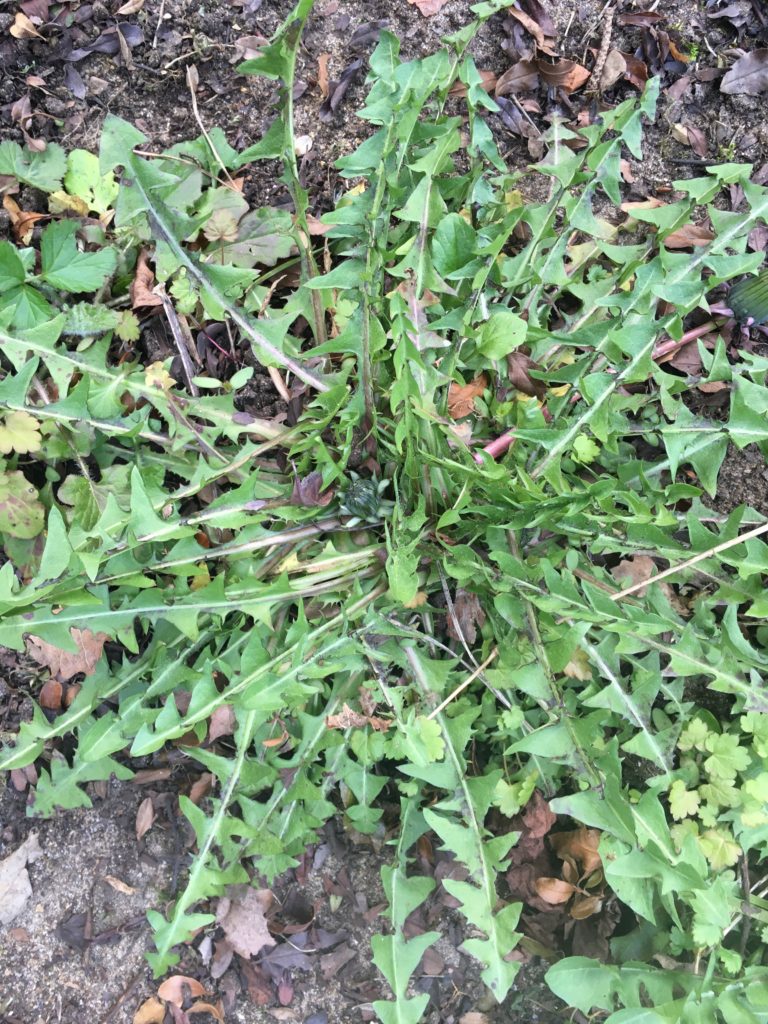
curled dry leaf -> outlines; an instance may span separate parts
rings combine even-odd
[[[117,11],[117,15],[130,15],[138,12],[143,8],[145,0],[127,0]]]
[[[329,79],[328,66],[330,58],[330,53],[320,53],[317,58],[318,68],[317,82],[323,101],[327,100],[329,96]]]
[[[9,30],[10,34],[17,39],[30,39],[32,38],[41,39],[45,38],[37,30],[33,23],[27,15],[20,11],[16,13],[14,21]]]
[[[200,981],[192,977],[180,975],[175,975],[166,979],[158,988],[158,997],[180,1008],[189,997],[195,998],[206,995],[206,991]]]
[[[575,920],[583,920],[600,912],[604,901],[601,897],[594,895],[587,896],[579,894],[575,898],[569,912],[571,917]]]
[[[13,229],[15,240],[27,246],[31,239],[35,224],[37,221],[50,219],[48,215],[35,212],[23,211],[10,195],[5,195],[3,199],[3,207],[9,215]]]
[[[540,58],[534,62],[541,77],[548,86],[563,89],[566,93],[570,93],[582,87],[591,76],[591,72],[586,68],[576,62],[562,58],[552,62],[548,62]]]
[[[582,879],[603,866],[598,850],[600,835],[599,829],[582,828],[574,830],[550,834],[550,841],[557,856],[562,860],[568,857],[575,861],[580,867]]]
[[[223,1009],[221,1001],[215,1004],[202,1001],[197,1001],[185,1011],[188,1015],[200,1013],[205,1013],[214,1017],[217,1021],[224,1022]]]
[[[165,1006],[158,997],[153,996],[143,1002],[139,1007],[134,1015],[132,1024],[163,1024],[165,1016]]]
[[[125,895],[135,895],[138,891],[136,888],[129,885],[117,877],[109,875],[104,875],[104,881],[117,891]]]
[[[326,716],[326,728],[342,730],[369,727],[379,732],[386,732],[391,723],[386,719],[357,712],[345,703],[340,714]]]
[[[482,394],[489,384],[489,379],[485,372],[481,374],[468,384],[462,385],[452,382],[449,387],[448,398],[448,412],[455,420],[468,415],[474,411],[474,400]]]
[[[729,95],[741,94],[752,95],[759,95],[768,91],[768,48],[761,48],[746,54],[737,61],[724,76],[721,82],[720,91]]]
[[[147,251],[143,249],[139,255],[133,280],[129,291],[132,308],[162,306],[162,299],[153,290],[155,283],[154,274],[147,262]]]
[[[455,615],[449,615],[448,620],[447,633],[453,640],[461,641],[462,635],[468,645],[474,644],[477,636],[477,629],[482,627],[486,620],[486,615],[476,594],[459,587],[456,592],[453,608]]]
[[[91,676],[95,671],[96,665],[102,655],[104,644],[108,638],[106,633],[93,633],[88,629],[82,630],[76,627],[71,627],[70,634],[77,650],[73,652],[61,650],[41,638],[30,634],[26,639],[27,652],[37,663],[50,669],[52,676],[63,682],[80,673]]]
[[[553,49],[554,43],[554,39],[546,35],[544,30],[537,20],[536,20],[524,11],[513,7],[508,7],[505,13],[516,19],[536,41],[538,49],[547,54],[554,56],[556,51]]]
[[[137,840],[141,840],[153,824],[156,816],[153,804],[150,797],[146,797],[139,806],[137,813],[135,825]]]
[[[541,877],[535,880],[535,889],[540,898],[552,905],[564,904],[568,901],[576,890],[574,886],[562,879],[550,877]]]

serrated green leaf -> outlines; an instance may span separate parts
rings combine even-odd
[[[43,232],[41,243],[42,277],[54,287],[73,293],[94,291],[101,286],[116,267],[116,256],[112,249],[104,248],[94,252],[79,251],[76,244],[77,223],[68,219],[51,223]]]

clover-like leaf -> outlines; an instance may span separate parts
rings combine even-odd
[[[0,474],[0,534],[4,533],[20,539],[32,539],[42,531],[44,523],[44,509],[39,500],[37,490],[20,471],[7,471]]]
[[[38,421],[28,413],[22,410],[8,412],[0,426],[0,452],[6,455],[12,452],[23,454],[39,450],[41,442],[41,437]]]

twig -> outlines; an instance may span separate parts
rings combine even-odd
[[[195,374],[191,362],[186,338],[173,305],[161,283],[152,290],[160,297],[180,359],[188,390],[193,397],[199,397],[199,391],[193,380]]]
[[[198,109],[196,93],[199,82],[199,78],[196,66],[192,64],[186,68],[186,80],[190,93],[194,116],[213,156],[227,180],[229,188],[238,191],[231,177],[227,168],[212,141],[206,129]]]
[[[486,660],[474,670],[466,680],[452,691],[452,693],[441,702],[426,718],[432,719],[442,711],[459,694],[475,680],[494,659],[498,653],[498,648],[494,647]]]
[[[618,601],[638,591],[673,575],[723,551],[768,532],[768,521],[742,535],[741,535],[719,544],[686,560],[678,565],[669,568],[647,580],[635,584],[623,590],[611,595],[611,600]]]
[[[157,43],[159,29],[162,23],[165,7],[165,0],[161,0],[157,22],[153,36],[151,47],[155,50]]]
[[[604,9],[603,18],[603,27],[601,41],[591,76],[591,85],[588,92],[597,94],[601,92],[600,80],[607,58],[611,41],[615,11],[615,6],[610,6]]]

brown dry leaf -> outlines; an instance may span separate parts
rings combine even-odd
[[[435,16],[449,0],[408,0],[408,2],[416,6],[422,15],[426,17]]]
[[[648,68],[644,61],[637,57],[633,54],[621,51],[621,55],[624,59],[626,64],[625,79],[631,84],[642,91],[648,79]]]
[[[222,704],[215,709],[210,718],[207,740],[209,744],[213,742],[220,737],[226,735],[231,735],[235,732],[236,720],[233,706],[229,704]]]
[[[317,82],[323,101],[328,99],[330,92],[330,83],[328,71],[328,67],[330,58],[330,53],[320,53],[317,58],[318,70]]]
[[[528,14],[523,11],[513,7],[508,7],[505,13],[516,19],[536,41],[538,49],[547,54],[554,56],[555,52],[553,48],[554,43],[554,39],[546,36],[544,31],[537,21]]]
[[[200,981],[192,977],[179,975],[175,975],[168,978],[159,986],[157,994],[163,1000],[181,1008],[187,998],[205,996],[207,993]]]
[[[595,914],[599,913],[602,908],[603,902],[602,898],[597,896],[589,896],[577,895],[574,900],[569,912],[571,917],[576,920],[583,920]]]
[[[153,996],[143,1002],[134,1015],[133,1020],[133,1024],[163,1024],[165,1013],[165,1008],[163,1004],[157,997]]]
[[[569,900],[575,891],[575,887],[562,879],[550,877],[540,877],[535,880],[535,888],[538,895],[550,905],[557,905],[565,903]]]
[[[37,833],[33,832],[16,850],[0,861],[0,925],[8,925],[21,913],[33,893],[26,866],[39,858],[43,854],[38,842]]]
[[[620,206],[621,210],[631,215],[634,209],[655,209],[667,205],[665,202],[655,197],[649,197],[644,200],[632,201],[623,202]]]
[[[759,95],[768,91],[768,48],[761,48],[746,54],[737,61],[724,76],[720,85],[720,92],[730,95],[738,94]]]
[[[457,641],[461,641],[459,630],[468,645],[474,644],[477,636],[477,627],[482,628],[487,617],[476,595],[460,587],[456,591],[454,606],[455,617],[449,614],[447,628],[448,636]]]
[[[494,92],[496,96],[500,96],[538,89],[539,79],[536,65],[533,61],[524,59],[518,61],[499,77],[496,83]]]
[[[582,681],[587,681],[592,679],[592,673],[587,652],[582,647],[577,647],[572,654],[568,662],[563,669],[563,674],[569,678],[573,678]]]
[[[210,1014],[217,1020],[224,1023],[223,1009],[221,1001],[214,1005],[203,1001],[198,1001],[193,1004],[185,1011],[187,1014],[206,1013]]]
[[[189,799],[193,804],[198,805],[207,794],[211,791],[213,784],[213,777],[212,773],[202,773],[198,779],[192,784],[189,794]]]
[[[102,879],[106,882],[114,889],[119,892],[126,895],[132,895],[136,894],[138,890],[136,888],[129,885],[115,876],[107,875]]]
[[[135,826],[136,830],[137,840],[141,840],[152,825],[156,817],[151,797],[146,797],[139,806],[137,813]]]
[[[51,710],[59,710],[62,704],[63,690],[62,683],[55,679],[48,679],[42,688],[39,697],[39,702],[42,707]]]
[[[575,830],[551,834],[550,839],[551,844],[557,856],[563,861],[568,856],[580,865],[583,878],[602,866],[601,859],[598,850],[600,835],[599,830],[581,827]]]
[[[13,232],[15,239],[25,245],[30,243],[35,223],[40,220],[49,219],[49,215],[40,213],[23,211],[10,195],[5,195],[3,199],[3,207],[9,214],[13,228]]]
[[[663,245],[669,249],[681,249],[699,246],[705,246],[715,238],[715,234],[707,226],[691,223],[680,228],[663,239]]]
[[[275,940],[271,935],[267,927],[266,914],[273,905],[274,897],[271,890],[239,886],[233,888],[237,895],[220,899],[218,905],[216,918],[218,923],[222,928],[229,943],[235,952],[246,959],[258,955],[264,948],[275,946]]]
[[[12,36],[17,39],[28,39],[32,38],[43,39],[45,38],[38,32],[33,23],[27,15],[20,11],[16,13],[14,22],[9,31]]]
[[[387,720],[379,717],[361,714],[345,703],[342,710],[339,714],[326,717],[326,728],[341,730],[370,727],[376,731],[383,732],[387,731],[391,723]]]
[[[560,59],[552,63],[537,58],[535,63],[539,73],[546,84],[557,88],[561,88],[567,93],[575,91],[585,84],[591,76],[591,72],[586,68],[573,61],[565,59]]]
[[[134,277],[130,287],[131,308],[162,306],[162,299],[152,291],[155,283],[154,274],[147,262],[147,251],[143,249],[139,255]]]
[[[128,0],[115,12],[120,15],[130,15],[138,12],[143,8],[145,0]]]
[[[542,371],[542,366],[534,361],[526,354],[518,350],[507,355],[508,372],[511,384],[519,391],[528,396],[540,399],[544,397],[547,391],[547,386],[543,381],[530,377],[530,371]]]
[[[622,53],[616,49],[611,49],[606,58],[600,77],[600,89],[605,90],[609,89],[625,76],[627,68],[627,63]]]
[[[493,71],[480,69],[479,73],[481,78],[481,87],[488,93],[492,92],[497,83],[497,76]],[[456,81],[449,91],[449,95],[455,98],[462,98],[466,97],[468,89],[467,85],[460,81]]]
[[[482,394],[489,384],[489,379],[486,373],[482,373],[467,385],[459,385],[454,382],[450,384],[448,395],[448,412],[456,420],[474,412],[474,400]]]
[[[92,675],[102,654],[104,644],[108,637],[105,633],[93,633],[88,629],[82,630],[76,627],[71,627],[70,634],[77,648],[76,652],[64,651],[36,636],[30,635],[26,638],[27,653],[39,664],[49,668],[53,676],[63,682],[80,673]]]

